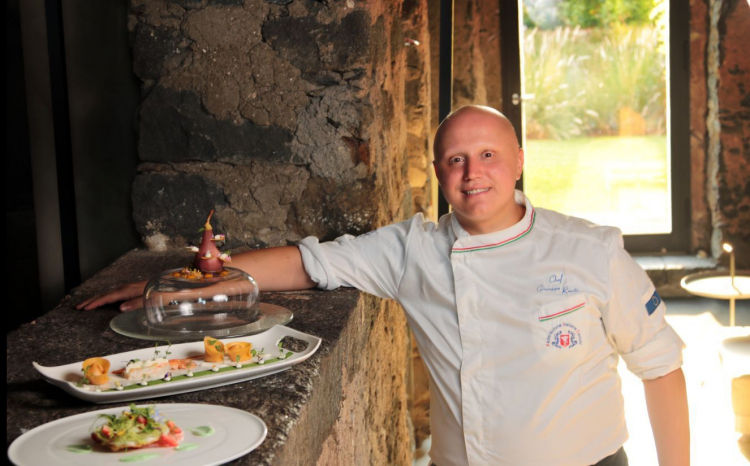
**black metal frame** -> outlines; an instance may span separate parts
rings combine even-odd
[[[517,132],[518,145],[522,147],[524,135],[522,104],[513,105],[513,94],[522,95],[521,57],[520,35],[521,19],[521,11],[519,7],[520,0],[516,1],[500,0],[500,24],[501,46],[500,52],[501,56],[501,80],[502,112],[510,121]],[[523,190],[523,173],[516,183],[516,189]],[[507,66],[508,63],[517,64],[514,66]]]
[[[454,0],[440,0],[440,23],[439,46],[439,119],[440,123],[448,116],[452,109],[453,71],[453,34]],[[450,211],[450,207],[440,190],[438,190],[438,217],[442,216]]]
[[[45,0],[45,8],[49,64],[56,167],[63,265],[64,285],[66,293],[80,284],[81,280],[77,226],[72,143],[69,110],[69,103],[62,9],[62,0]]]
[[[689,41],[690,9],[678,0],[669,0],[669,41],[670,45],[669,56],[670,77],[669,82],[670,90],[670,155],[672,214],[672,234],[628,235],[624,237],[626,249],[632,252],[690,252],[691,216],[690,191],[690,131],[689,127],[690,105],[689,80],[690,66]]]
[[[689,117],[690,113],[689,96],[689,35],[690,13],[683,3],[677,0],[670,0],[669,8],[670,56],[670,157],[672,209],[672,234],[626,235],[624,239],[626,249],[631,252],[665,253],[686,252],[690,249],[690,233],[691,229],[690,208]],[[515,93],[522,97],[522,90],[520,61],[521,53],[520,38],[521,12],[519,8],[519,0],[499,0],[501,15],[501,47],[503,111],[515,126],[521,144],[523,137],[523,124],[522,105],[513,105],[511,96]],[[517,185],[517,189],[522,189],[522,179]]]

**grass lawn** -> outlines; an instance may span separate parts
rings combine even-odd
[[[564,140],[527,140],[525,150],[524,190],[534,205],[558,211],[566,214],[584,218],[599,224],[618,226],[625,234],[666,233],[671,232],[671,215],[668,176],[667,136],[637,136],[633,137],[601,137]]]

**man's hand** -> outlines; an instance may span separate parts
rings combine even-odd
[[[99,307],[103,305],[120,301],[125,301],[120,306],[120,311],[129,311],[141,308],[143,304],[142,297],[147,281],[143,281],[126,284],[116,289],[96,296],[88,299],[77,305],[75,309],[82,310],[91,310]]]

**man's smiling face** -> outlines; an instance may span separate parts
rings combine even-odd
[[[441,125],[436,136],[434,148],[435,156],[434,166],[443,195],[451,206],[461,226],[471,234],[483,234],[501,230],[518,222],[523,215],[523,208],[516,203],[514,194],[515,182],[520,177],[523,165],[523,152],[518,146],[515,133],[509,121],[496,111],[482,107],[464,107],[456,112]]]

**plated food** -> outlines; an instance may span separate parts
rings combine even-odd
[[[156,413],[156,408],[153,406],[139,407],[131,403],[129,409],[123,411],[120,415],[112,414],[100,414],[96,425],[90,437],[96,442],[114,451],[139,449],[146,447],[177,447],[183,437],[183,431],[171,420],[164,419]]]
[[[234,341],[227,345],[218,339],[209,336],[204,339],[204,353],[178,359],[169,359],[165,357],[172,354],[170,344],[165,350],[155,347],[153,357],[144,360],[135,358],[130,360],[121,368],[108,373],[111,363],[106,358],[96,357],[85,360],[82,365],[82,377],[77,385],[82,387],[91,388],[97,391],[112,390],[122,390],[136,385],[145,386],[156,382],[161,383],[185,379],[229,369],[241,369],[245,366],[270,364],[291,357],[293,353],[283,348],[280,340],[277,344],[278,354],[266,353],[264,348],[258,352],[249,341]]]
[[[265,332],[254,336],[222,339],[205,337],[203,341],[171,345],[167,344],[123,353],[88,358],[84,361],[55,367],[45,367],[35,362],[34,366],[46,380],[76,397],[97,403],[109,403],[142,399],[206,389],[253,379],[286,370],[310,357],[320,345],[320,338],[283,326],[277,325]],[[292,351],[284,345],[287,338],[304,342]]]
[[[225,464],[250,452],[262,443],[267,433],[266,425],[260,418],[246,411],[218,405],[161,403],[154,405],[121,406],[77,414],[54,420],[31,429],[13,441],[8,450],[8,459],[17,466],[56,465],[87,466],[120,465],[124,463],[145,463],[149,465],[211,466]],[[144,425],[141,416],[150,418]],[[100,434],[107,439],[92,439]],[[111,438],[103,431],[110,431]]]

